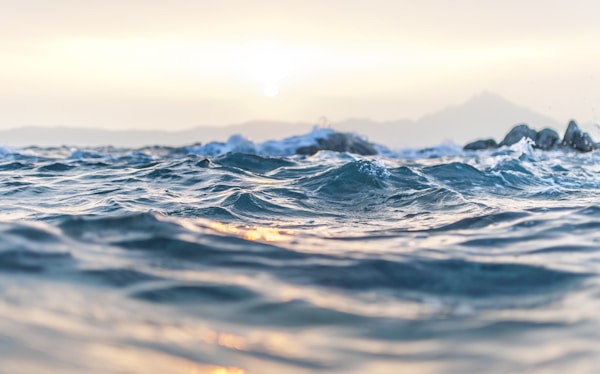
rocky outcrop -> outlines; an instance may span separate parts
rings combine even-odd
[[[570,121],[561,145],[569,147],[581,152],[588,152],[597,149],[597,145],[593,141],[590,136],[586,133],[581,131],[575,121]]]
[[[551,129],[546,128],[537,133],[535,140],[535,147],[544,150],[548,150],[552,149],[556,145],[557,145],[560,139],[558,133]]]
[[[524,138],[528,138],[534,141],[537,137],[537,132],[525,124],[514,126],[500,143],[499,146],[509,146],[517,143]]]
[[[332,132],[324,138],[317,138],[317,144],[296,148],[296,154],[305,155],[312,155],[322,150],[326,150],[338,152],[346,152],[364,155],[376,155],[378,152],[373,144],[355,135],[346,133]]]
[[[495,140],[490,138],[490,139],[479,140],[471,143],[469,143],[462,148],[465,150],[481,150],[498,148],[498,144]]]
[[[526,138],[530,139],[533,143],[533,147],[542,150],[549,150],[561,148],[575,150],[581,152],[588,152],[597,149],[599,145],[593,141],[588,134],[580,130],[575,121],[570,121],[562,142],[557,132],[551,129],[546,128],[538,132],[525,124],[518,125],[512,128],[502,141],[498,145],[493,139],[479,140],[468,144],[463,147],[464,150],[479,150],[492,149],[515,144]]]

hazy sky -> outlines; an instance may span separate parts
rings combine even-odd
[[[62,0],[0,0],[0,128],[28,125],[164,129],[187,128],[201,124],[220,125],[255,119],[266,119],[310,122],[325,114],[334,122],[355,116],[383,120],[414,118],[449,105],[456,105],[485,90],[566,123],[569,118],[599,122],[600,108],[600,2],[578,0],[507,0],[403,1],[399,0],[209,1],[106,0],[102,1]]]

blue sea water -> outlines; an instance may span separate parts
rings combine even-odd
[[[215,143],[177,148],[155,146],[140,149],[96,148],[3,148],[0,160],[0,373],[193,373],[228,374],[297,373],[418,373],[596,372],[600,358],[600,154],[534,150],[527,141],[492,151],[466,152],[454,145],[393,151],[380,146],[378,157],[323,151],[311,156],[292,155],[296,146],[310,143],[323,129],[316,129],[312,134],[258,145],[238,136],[223,144]]]

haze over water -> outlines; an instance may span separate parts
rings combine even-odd
[[[496,93],[509,101],[566,124],[573,117],[581,123],[596,123],[600,93],[597,82],[600,53],[596,46],[600,31],[596,17],[600,10],[596,1],[582,0],[567,3],[560,1],[505,1],[501,4],[463,0],[448,3],[436,0],[413,2],[384,0],[347,2],[337,0],[296,2],[267,0],[248,2],[236,0],[219,3],[178,0],[174,3],[111,0],[96,4],[62,0],[52,1],[29,0],[4,4],[0,40],[0,129],[32,125],[117,129],[185,129],[200,125],[220,126],[255,120],[311,123],[324,114],[336,124],[350,118],[368,118],[379,121],[414,120],[445,107],[456,105],[483,91]],[[507,131],[482,122],[482,132]]]

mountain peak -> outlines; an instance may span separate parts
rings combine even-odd
[[[487,137],[501,138],[506,132],[516,124],[527,123],[533,128],[558,127],[557,121],[537,113],[527,108],[516,105],[499,95],[488,91],[482,91],[461,104],[448,107],[424,116],[416,121],[403,120],[376,122],[366,120],[348,121],[336,125],[335,127],[347,131],[353,131],[366,135],[371,140],[394,147],[419,147],[436,145],[446,141],[463,144],[478,138]]]
[[[461,105],[448,107],[432,114],[423,117],[417,121],[421,129],[426,129],[456,142],[464,142],[479,137],[499,137],[517,123],[528,123],[532,128],[554,127],[558,125],[557,121],[549,117],[537,113],[527,108],[516,105],[496,94],[485,91],[472,97]]]
[[[497,94],[487,91],[482,91],[482,92],[473,96],[464,103],[463,105],[483,104],[488,103],[503,103],[513,105],[506,99]]]

